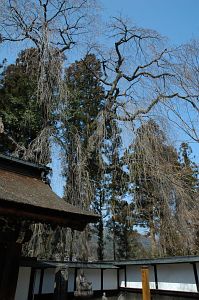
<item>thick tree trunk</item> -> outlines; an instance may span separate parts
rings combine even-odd
[[[69,261],[72,261],[73,259],[73,247],[74,235],[74,231],[75,230],[71,229],[70,236],[69,251]]]
[[[113,259],[115,262],[116,258],[116,244],[115,237],[116,239],[115,232],[115,220],[113,220]]]
[[[150,230],[150,234],[151,248],[151,253],[152,257],[155,257],[157,254],[157,248],[155,234],[155,228],[153,220],[151,220],[149,226]]]

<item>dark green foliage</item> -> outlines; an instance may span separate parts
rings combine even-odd
[[[132,152],[128,158],[131,163],[130,166],[130,174],[134,180],[133,183],[134,188],[133,188],[135,200],[136,204],[137,202],[139,206],[140,221],[142,219],[143,224],[148,224],[150,219],[153,218],[154,210],[154,198],[156,190],[156,178],[154,178],[153,166],[150,161],[147,161],[147,152],[151,146],[152,152],[156,146],[156,142],[155,135],[157,138],[159,143],[164,143],[164,137],[158,126],[152,121],[151,121],[146,124],[142,125],[137,131],[135,141],[131,146],[131,150]],[[148,141],[150,144],[149,146]]]
[[[5,132],[18,144],[27,148],[30,143],[35,139],[42,126],[42,116],[41,109],[37,101],[37,77],[38,63],[37,50],[33,48],[22,51],[19,55],[15,63],[6,67],[5,68],[2,75],[0,93],[0,115],[2,118],[4,124]],[[6,153],[10,153],[14,151],[16,146],[4,138],[3,142],[0,143],[0,151]]]
[[[98,242],[101,248],[98,252],[99,259],[103,259],[103,229],[102,202],[103,202],[101,194],[101,169],[99,162],[101,158],[100,149],[90,147],[89,138],[93,136],[97,126],[96,119],[104,104],[104,91],[98,78],[101,76],[101,67],[100,63],[95,56],[91,54],[86,56],[83,60],[74,62],[65,72],[65,79],[67,90],[67,98],[63,105],[64,109],[61,113],[61,117],[63,125],[61,129],[62,139],[66,147],[66,152],[65,171],[66,180],[65,197],[67,201],[80,207],[87,209],[91,206],[101,215],[101,220],[97,226],[97,230],[99,237]],[[93,204],[96,203],[96,198],[98,203],[98,207],[94,207]],[[89,190],[91,185],[93,187],[93,191]],[[89,199],[91,193],[95,196]],[[84,235],[88,237],[89,233]]]
[[[122,142],[121,137],[121,133],[118,125],[116,121],[112,121],[107,124],[107,129],[108,133],[107,137],[106,158],[107,162],[106,173],[106,192],[107,202],[109,210],[109,218],[107,222],[107,226],[112,240],[113,250],[113,259],[129,258],[133,257],[132,242],[132,237],[134,233],[133,227],[134,225],[134,221],[132,215],[133,210],[133,206],[123,199],[125,199],[128,189],[128,183],[129,179],[128,175],[124,170],[124,164],[123,157],[120,155]]]
[[[89,149],[89,138],[93,135],[96,128],[96,118],[99,112],[103,108],[104,94],[103,88],[99,81],[93,74],[94,72],[99,78],[101,75],[101,67],[99,62],[94,55],[91,54],[86,56],[83,60],[74,62],[65,72],[65,79],[67,88],[68,96],[64,105],[65,110],[62,114],[63,127],[62,128],[63,140],[66,146],[67,157],[66,188],[65,196],[69,202],[80,205],[84,203],[75,203],[79,197],[75,193],[78,189],[78,176],[76,166],[81,163],[83,168],[87,170],[90,178],[94,181],[97,181],[98,173],[98,162],[99,156],[98,149]],[[81,156],[78,152],[78,147],[81,148]]]
[[[114,203],[114,214],[107,223],[109,230],[109,234],[114,238],[113,249],[113,260],[124,259],[130,259],[138,257],[142,257],[144,250],[142,245],[139,239],[140,237],[134,228],[136,222],[134,212],[134,205],[124,200],[120,200]]]
[[[77,61],[70,66],[66,71],[65,76],[66,86],[67,84],[68,98],[67,109],[66,113],[67,117],[67,124],[69,127],[71,132],[78,132],[80,136],[83,143],[84,148],[87,147],[88,138],[94,131],[96,127],[96,118],[99,112],[103,106],[104,95],[104,91],[99,81],[93,74],[96,74],[97,78],[101,76],[101,67],[100,62],[96,59],[95,55],[90,54],[86,56],[83,60]]]
[[[189,209],[193,217],[196,213],[197,215],[196,209],[199,197],[199,171],[198,167],[191,156],[192,154],[192,149],[188,143],[183,142],[180,147],[179,155],[179,159],[181,166],[181,176],[184,183],[184,188],[188,189],[190,197],[192,200],[189,205]],[[192,225],[193,225],[193,231],[195,236],[194,241],[194,245],[192,245],[192,249],[191,253],[192,255],[194,254],[198,255],[199,253],[199,233],[198,222],[194,221]],[[195,219],[198,220],[198,217]]]
[[[191,158],[192,150],[188,143],[182,143],[180,147],[179,155],[179,159],[182,169],[183,170],[182,175],[185,174],[183,177],[184,182],[189,186],[192,191],[192,192],[194,195],[196,191],[199,186],[198,169],[197,165],[193,162]]]

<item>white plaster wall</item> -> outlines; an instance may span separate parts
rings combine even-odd
[[[15,300],[27,300],[28,296],[29,286],[30,279],[31,269],[30,267],[20,267],[19,270],[17,285],[15,296]]]
[[[107,269],[103,270],[103,289],[106,290],[117,289],[117,269]]]
[[[150,285],[150,289],[156,289],[155,283],[154,268],[155,267],[151,266],[149,268],[149,277]]]
[[[190,264],[173,264],[169,265],[158,265],[157,267],[158,283],[158,288],[160,289],[177,291],[196,292],[197,292],[194,275],[193,268],[194,267]]]
[[[99,269],[84,269],[84,273],[87,280],[87,281],[92,282],[92,289],[95,290],[101,290],[101,270]],[[78,270],[78,275],[80,272],[80,270]]]
[[[73,292],[74,290],[74,284],[75,270],[74,268],[69,268],[68,283],[68,292]]]
[[[127,279],[126,287],[129,288],[140,288],[142,287],[141,278],[141,273],[140,266],[127,266],[126,269],[126,281]]]
[[[124,276],[125,272],[124,274],[124,269],[120,269],[119,272],[119,286],[121,287],[125,287],[125,274]]]
[[[45,269],[44,272],[43,283],[42,290],[42,294],[53,293],[54,293],[54,289],[55,275],[55,270],[57,269],[53,268],[49,269],[51,268],[47,269]]]
[[[39,292],[39,285],[40,281],[41,271],[40,270],[36,270],[35,278],[34,287],[34,294],[38,294]]]

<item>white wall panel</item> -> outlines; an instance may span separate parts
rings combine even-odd
[[[54,293],[55,274],[55,268],[50,268],[52,269],[45,269],[44,272],[43,283],[42,290],[42,294],[53,293]]]
[[[119,286],[121,287],[125,287],[125,274],[124,269],[120,269],[119,272]]]
[[[128,288],[140,288],[142,287],[141,278],[141,270],[140,266],[136,266],[132,265],[133,266],[127,266],[126,269],[126,281],[127,279],[126,286]]]
[[[36,270],[35,278],[34,287],[34,294],[38,294],[39,292],[39,286],[40,282],[41,270]]]
[[[68,292],[73,292],[74,290],[74,284],[75,270],[74,268],[69,268],[68,283]]]
[[[20,267],[19,270],[17,285],[15,296],[15,300],[27,300],[29,288],[30,276],[31,272],[31,268],[29,267]]]
[[[103,272],[103,289],[106,290],[117,289],[117,270],[115,269],[105,269]]]
[[[190,264],[177,264],[163,265],[163,264],[157,266],[158,281],[158,285],[159,289],[169,290],[176,291],[197,292],[194,275],[193,268],[194,267]]]

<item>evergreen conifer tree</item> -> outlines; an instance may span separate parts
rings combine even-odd
[[[0,151],[4,153],[10,154],[15,151],[18,145],[19,155],[20,157],[20,148],[23,149],[28,147],[31,142],[35,139],[42,127],[42,111],[37,101],[36,88],[37,84],[38,54],[37,49],[31,48],[21,52],[16,60],[15,64],[5,66],[1,77],[0,96],[0,116],[2,119],[4,125],[4,129],[7,136],[3,135],[1,136],[0,147]]]

